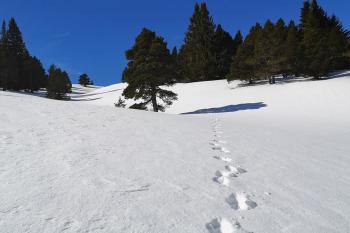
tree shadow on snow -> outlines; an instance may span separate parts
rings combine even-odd
[[[262,102],[258,102],[256,103],[247,103],[235,105],[230,105],[221,107],[204,109],[200,109],[192,112],[183,113],[181,113],[185,115],[188,114],[201,114],[216,113],[220,113],[235,112],[245,110],[254,110],[266,107],[268,106],[264,103]]]

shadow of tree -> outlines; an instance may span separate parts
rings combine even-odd
[[[235,105],[231,105],[220,107],[204,109],[200,109],[192,112],[182,113],[183,114],[201,114],[216,113],[220,113],[235,112],[245,110],[254,110],[266,107],[268,106],[264,103],[262,102],[258,102],[256,103],[247,103]]]

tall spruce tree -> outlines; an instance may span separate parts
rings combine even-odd
[[[7,34],[7,44],[9,55],[10,62],[9,67],[9,81],[11,89],[16,90],[25,89],[25,78],[26,78],[24,70],[24,66],[25,60],[29,58],[29,53],[26,47],[23,39],[22,34],[14,18],[11,18],[9,22]]]
[[[233,51],[234,57],[237,53],[238,49],[243,43],[243,37],[240,30],[236,33],[236,34],[233,40]]]
[[[217,78],[216,60],[214,51],[213,50],[213,44],[215,33],[215,26],[212,18],[209,13],[209,12],[205,3],[200,4],[196,3],[194,12],[190,20],[190,24],[186,33],[184,43],[180,50],[179,57],[179,63],[181,67],[181,74],[183,77],[184,81],[195,81],[212,80]]]
[[[257,35],[256,44],[255,42],[254,51],[254,57],[253,61],[255,65],[255,71],[257,79],[269,79],[271,84],[272,82],[271,78],[272,74],[272,62],[273,56],[272,52],[274,31],[275,30],[274,25],[270,20],[267,20],[262,30]]]
[[[129,61],[127,66],[123,73],[123,80],[129,84],[123,91],[123,96],[127,99],[141,100],[143,102],[132,105],[132,108],[145,109],[148,104],[152,104],[153,110],[156,112],[165,110],[165,107],[171,105],[173,101],[177,99],[177,95],[169,90],[162,89],[161,86],[172,86],[177,78],[177,75],[173,58],[167,48],[167,45],[163,38],[156,35],[156,33],[148,29],[144,28],[137,38],[132,48],[126,52],[126,57]],[[158,99],[162,100],[159,103]]]
[[[242,45],[238,49],[236,56],[231,65],[229,74],[227,76],[227,81],[240,80],[246,81],[251,84],[259,78],[258,73],[258,67],[255,58],[255,50],[257,45],[257,41],[259,36],[262,32],[262,28],[260,24],[256,22],[256,25],[251,28],[249,32]]]
[[[304,51],[304,73],[309,76],[313,76],[315,78],[319,78],[328,74],[331,70],[339,68],[343,66],[347,67],[346,57],[344,55],[347,48],[347,41],[349,37],[349,32],[343,29],[341,23],[337,20],[335,16],[329,17],[325,11],[318,4],[316,0],[313,0],[309,7],[308,14],[305,18],[302,11],[302,27],[303,37],[302,44]]]
[[[46,74],[42,64],[38,58],[30,56],[24,62],[23,67],[23,71],[26,77],[24,84],[23,84],[25,88],[24,89],[31,92],[37,91],[41,88],[47,87],[46,86]]]
[[[232,64],[232,59],[235,53],[235,42],[232,38],[230,34],[223,29],[221,25],[218,25],[218,26],[215,33],[213,45],[214,53],[215,53],[216,65],[217,72],[216,73],[216,79],[220,79],[225,78],[225,76],[229,73],[231,62]]]
[[[9,65],[8,47],[7,44],[7,32],[6,23],[7,22],[3,21],[1,29],[0,46],[0,86],[4,91],[8,89],[8,85],[9,79],[8,81]]]
[[[275,83],[275,77],[279,75],[286,75],[287,71],[287,67],[286,63],[287,63],[286,49],[287,29],[285,23],[283,19],[279,19],[275,24],[271,39],[272,39],[271,44],[271,51],[270,49],[271,56],[271,60],[269,64],[270,66],[270,83],[273,84]]]
[[[286,74],[289,75],[294,75],[298,76],[302,71],[302,66],[301,68],[302,60],[302,52],[300,46],[300,39],[301,41],[300,34],[298,28],[295,24],[294,21],[290,21],[290,22],[287,28],[286,50]]]

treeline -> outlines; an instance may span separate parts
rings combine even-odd
[[[0,86],[3,91],[9,90],[31,92],[37,91],[41,88],[46,88],[47,92],[47,97],[57,99],[67,99],[67,93],[71,92],[72,85],[68,73],[53,65],[49,69],[47,74],[40,60],[34,56],[31,55],[27,49],[20,30],[14,18],[11,18],[8,25],[3,21],[1,30],[0,41]]]
[[[8,28],[5,21],[2,23],[0,43],[0,85],[3,90],[13,90],[17,91],[22,90],[33,92],[38,90],[42,87],[46,87],[46,76],[45,71],[39,59],[30,55],[23,40],[21,32],[18,27],[16,22],[13,18],[9,21]]]
[[[258,23],[250,29],[250,31],[242,44],[239,48],[234,58],[227,76],[227,80],[245,80],[251,83],[257,80],[268,80],[271,84],[275,83],[275,77],[280,75],[287,76],[299,76],[319,78],[327,75],[330,71],[349,68],[349,32],[344,29],[340,21],[334,16],[328,16],[326,12],[318,5],[316,0],[311,1],[313,2],[305,1],[301,13],[301,22],[297,26],[293,20],[287,26],[281,18],[274,24],[269,20],[262,26]]]
[[[134,46],[126,52],[126,57],[129,62],[123,74],[122,81],[127,82],[128,86],[124,91],[123,96],[127,99],[133,99],[138,102],[130,108],[146,109],[146,105],[152,104],[154,111],[164,110],[168,106],[177,98],[175,93],[161,88],[159,86],[170,86],[177,82],[189,82],[221,79],[234,80],[244,80],[251,83],[257,80],[268,80],[271,84],[275,83],[275,77],[280,75],[287,76],[301,76],[319,78],[334,70],[350,68],[349,53],[350,45],[349,32],[344,29],[340,21],[334,16],[329,16],[318,4],[316,0],[305,1],[301,11],[301,19],[299,25],[292,21],[287,24],[280,18],[275,24],[269,20],[262,26],[258,23],[253,27],[244,39],[240,31],[233,37],[219,25],[215,25],[205,3],[196,4],[185,36],[184,43],[178,52],[176,47],[170,52],[164,39],[149,29],[143,29],[140,35],[136,38]],[[119,99],[115,106],[125,106],[123,100]]]

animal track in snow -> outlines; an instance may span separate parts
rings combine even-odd
[[[206,225],[207,230],[208,228],[209,233],[248,233],[247,231],[243,229],[238,221],[231,221],[225,218],[216,218]]]
[[[208,143],[213,146],[213,150],[215,146],[216,149],[216,147],[220,147],[220,144],[216,143],[218,142],[213,141]]]
[[[226,154],[229,154],[230,152],[227,148],[220,146],[222,145],[216,144],[212,146],[213,151],[214,150],[218,150]]]
[[[236,174],[229,171],[223,171],[217,170],[219,171],[216,171],[215,175],[219,177],[221,176],[228,177],[237,177],[237,176]]]
[[[248,195],[244,193],[233,193],[235,194],[231,194],[226,200],[229,205],[235,210],[248,210],[256,208],[257,206],[256,202],[252,201]]]
[[[213,157],[216,159],[221,160],[228,163],[232,162],[232,159],[228,157],[217,155]]]
[[[235,167],[231,165],[227,165],[225,168],[229,171],[237,175],[244,173],[248,172],[244,169],[240,167]]]
[[[218,183],[225,186],[229,186],[230,181],[228,177],[224,176],[216,176],[218,177],[214,177],[213,180]]]
[[[226,154],[230,153],[230,150],[226,149],[228,148],[222,147],[221,148],[221,152],[226,153]]]

